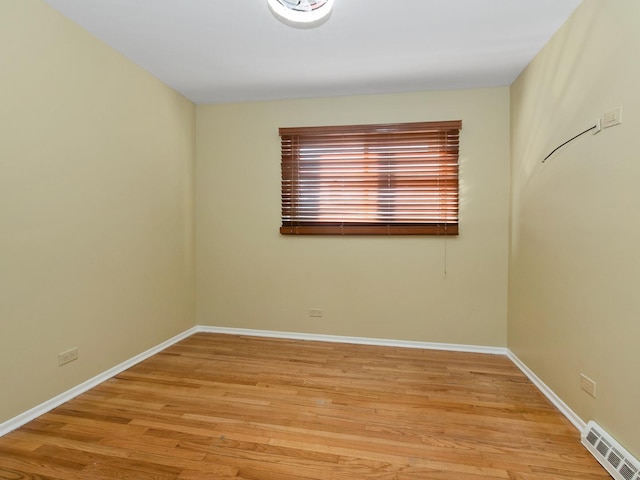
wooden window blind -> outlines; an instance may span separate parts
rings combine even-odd
[[[280,128],[282,181],[281,195],[282,209],[282,223],[280,233],[286,235],[458,235],[459,194],[458,165],[460,121],[289,128]]]

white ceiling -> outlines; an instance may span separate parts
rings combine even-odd
[[[49,4],[167,84],[197,103],[214,103],[291,98],[502,86],[510,84],[579,5],[582,0],[336,0],[331,18],[321,26],[310,29],[293,28],[278,21],[271,13],[265,0],[44,0]]]

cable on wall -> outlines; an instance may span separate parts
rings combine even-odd
[[[546,156],[542,161],[542,163],[545,163],[548,158],[550,157],[558,150],[562,147],[586,133],[599,127],[598,126],[597,124],[593,126],[576,135],[570,139],[566,141],[557,147]]]

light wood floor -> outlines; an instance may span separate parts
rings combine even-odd
[[[611,478],[579,443],[579,433],[504,356],[258,338],[212,334],[196,334],[0,439],[0,479],[112,480],[117,479],[353,480],[372,479],[534,480],[561,479],[602,480]]]

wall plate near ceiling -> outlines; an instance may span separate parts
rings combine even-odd
[[[277,18],[284,23],[291,26],[301,28],[309,28],[318,26],[327,21],[332,11],[334,0],[267,0],[270,9]]]

